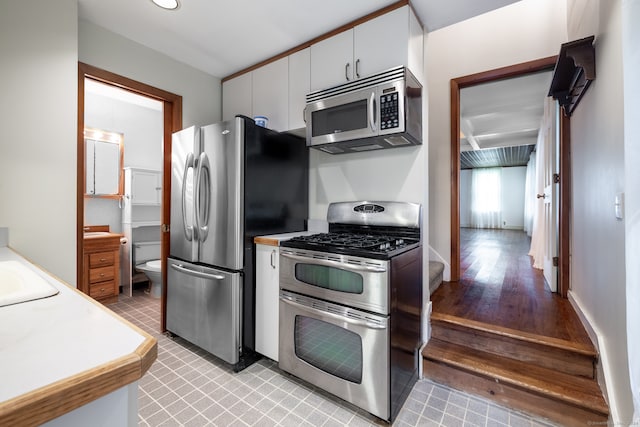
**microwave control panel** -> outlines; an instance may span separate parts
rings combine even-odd
[[[380,97],[380,113],[381,117],[380,122],[380,128],[383,130],[388,129],[395,128],[399,127],[399,123],[398,92],[394,92],[392,93],[385,94]]]

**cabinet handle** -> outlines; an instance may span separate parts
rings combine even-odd
[[[271,263],[271,267],[274,269],[276,268],[275,261],[276,250],[272,250],[270,262]]]
[[[356,78],[360,79],[359,68],[360,59],[357,59],[355,65],[355,72]]]
[[[348,71],[349,69],[350,63],[346,63],[345,68],[345,77],[348,82],[350,80]]]

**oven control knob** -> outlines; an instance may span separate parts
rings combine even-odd
[[[397,239],[395,243],[396,246],[399,246],[404,245],[404,240],[402,239]]]

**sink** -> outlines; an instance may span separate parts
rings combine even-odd
[[[15,304],[31,301],[55,295],[60,291],[23,264],[17,261],[4,261],[0,263],[0,307]]]
[[[107,236],[113,234],[109,232],[99,231],[95,231],[93,232],[84,232],[84,237],[90,237]]]

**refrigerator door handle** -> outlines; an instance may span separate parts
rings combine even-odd
[[[204,152],[199,155],[195,183],[195,216],[198,238],[201,242],[205,241],[208,235],[208,229],[209,219],[211,190],[210,179],[210,168],[208,156]],[[200,199],[204,194],[204,200]]]
[[[223,280],[225,276],[213,274],[192,270],[183,266],[182,264],[170,264],[171,268],[177,271],[193,276],[200,278],[206,279]]]
[[[193,153],[189,153],[185,161],[184,171],[183,173],[181,201],[182,207],[183,227],[186,239],[189,241],[192,241],[194,237],[194,229],[192,225],[188,225],[188,221],[186,201],[186,196],[188,173],[189,169],[194,167],[194,158]]]

